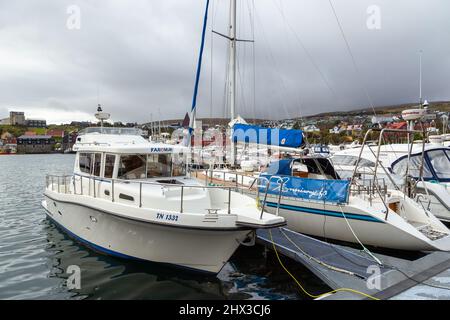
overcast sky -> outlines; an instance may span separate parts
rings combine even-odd
[[[28,118],[44,118],[50,123],[69,122],[73,120],[91,120],[99,100],[114,120],[140,123],[159,118],[166,119],[181,118],[190,109],[199,47],[205,0],[38,0],[0,0],[0,118],[5,118],[11,110],[25,111]],[[419,101],[419,51],[423,49],[423,97],[433,101],[450,99],[450,0],[332,0],[355,61],[355,68],[328,0],[238,0],[238,38],[251,39],[254,31],[255,43],[243,42],[238,44],[239,67],[237,112],[245,117],[279,119],[369,106],[371,102],[377,106]],[[212,0],[198,104],[198,116],[229,116],[224,95],[227,57],[227,40],[211,33],[211,29],[226,34],[230,0]],[[80,9],[80,29],[67,9],[74,5]],[[379,21],[373,5],[380,9]]]

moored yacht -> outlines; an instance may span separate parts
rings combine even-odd
[[[270,164],[266,172],[260,175],[258,186],[258,197],[264,210],[278,214],[286,218],[289,228],[295,231],[324,238],[394,249],[411,250],[435,250],[450,251],[450,230],[444,225],[432,214],[400,191],[388,189],[378,181],[365,184],[360,181],[342,180],[328,158],[304,156],[290,159],[284,159]]]
[[[99,251],[120,257],[172,264],[192,269],[215,273],[219,272],[240,244],[253,237],[255,229],[281,226],[285,224],[284,218],[261,211],[253,199],[238,192],[232,187],[212,187],[201,184],[186,173],[185,147],[151,143],[143,138],[134,129],[114,128],[89,128],[79,134],[73,149],[76,153],[73,176],[48,176],[42,204],[49,218],[78,240]]]

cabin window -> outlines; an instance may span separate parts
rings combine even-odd
[[[89,174],[91,173],[92,156],[93,156],[92,154],[88,153],[80,153],[79,158],[79,167],[81,172]]]
[[[438,150],[428,151],[427,153],[430,160],[430,162],[438,178],[442,179],[443,178],[448,178],[450,175],[450,162],[444,150],[440,149],[442,150]]]
[[[105,160],[104,177],[107,178],[112,178],[113,176],[115,160],[115,157],[117,156],[108,154],[105,156]]]
[[[409,169],[408,172],[409,176],[416,178],[420,177],[420,168],[422,161],[421,155],[415,155],[410,157]],[[393,165],[393,173],[403,176],[405,175],[408,163],[408,157],[406,156],[399,161]],[[429,179],[434,177],[433,176],[427,163],[424,160],[423,165],[423,178]]]
[[[172,157],[172,176],[178,177],[181,176],[185,176],[186,174],[186,166],[183,160],[183,157],[178,155],[179,156],[176,155]]]
[[[93,167],[93,175],[99,177],[101,172],[101,159],[102,155],[99,153],[95,153],[93,159],[94,160]]]
[[[118,179],[146,179],[146,155],[124,155],[120,157],[120,161],[118,175]]]
[[[160,177],[170,177],[171,175],[171,155],[169,154],[150,154],[149,156],[148,154],[147,167],[147,177],[149,178]]]

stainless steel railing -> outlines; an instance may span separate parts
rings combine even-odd
[[[270,188],[270,185],[272,178],[276,178],[279,179],[279,177],[275,176],[273,176],[269,178],[266,184],[264,198],[263,203],[261,209],[261,219],[263,214],[267,200],[267,196]],[[285,183],[282,179],[281,182],[282,183],[278,182],[278,183],[280,186],[277,203],[276,213],[277,217],[279,214],[279,210],[281,202],[282,195],[284,183]],[[259,193],[259,185],[258,187],[258,195]]]
[[[117,184],[136,185],[138,186],[138,193],[139,195],[137,205],[139,208],[143,208],[143,194],[142,190],[144,185],[151,185],[171,189],[180,189],[180,200],[179,209],[180,213],[183,213],[185,209],[185,202],[186,190],[197,189],[208,189],[227,190],[227,210],[228,214],[232,214],[232,191],[239,192],[242,187],[236,186],[219,186],[201,185],[197,186],[193,185],[181,185],[148,181],[139,181],[116,179],[104,179],[92,176],[76,175],[65,176],[49,175],[46,176],[46,188],[54,192],[68,194],[87,196],[91,196],[95,198],[100,197],[97,193],[97,188],[103,183],[111,183],[111,189],[110,198],[111,202],[117,202],[116,191]],[[86,186],[86,179],[88,184],[87,192],[85,192]],[[206,209],[210,212],[218,209]],[[102,197],[102,199],[108,199],[109,198]]]
[[[256,200],[260,202],[259,198],[261,190],[263,191],[264,197],[261,208],[261,218],[265,209],[269,190],[270,180],[268,181],[266,186],[261,187],[258,182],[259,178],[252,177],[239,172],[235,172],[231,171],[227,172],[203,169],[203,170],[192,171],[197,176],[198,173],[203,173],[205,180],[205,184],[216,182],[230,183],[235,183],[235,187],[239,187],[239,181],[240,179],[240,191],[255,193],[254,186],[256,182]],[[386,202],[386,198],[388,194],[388,188],[385,178],[374,178],[353,180],[351,182],[346,203],[349,201],[348,197],[352,194],[367,195],[371,206],[374,198],[376,197],[380,199],[384,206],[386,211],[385,219],[387,220],[389,212],[389,208]],[[281,201],[283,196],[283,188],[284,182],[278,182],[280,185],[279,193],[277,195],[277,201],[276,214],[279,215]],[[253,178],[248,187],[244,186],[244,178]],[[233,182],[230,178],[234,176]]]
[[[370,178],[371,179],[361,179],[355,180],[353,184],[351,185],[350,190],[353,194],[357,194],[359,195],[361,194],[374,195],[379,192],[380,193],[385,197],[386,196],[388,192],[388,188],[386,182],[384,178],[377,178],[374,183],[374,180]]]
[[[47,190],[50,186],[52,191],[56,191],[59,193],[66,193],[66,194],[71,192],[70,188],[72,176],[67,175],[61,176],[46,175],[46,186]]]

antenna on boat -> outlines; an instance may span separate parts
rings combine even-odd
[[[161,139],[161,115],[160,108],[158,108],[159,117],[158,124],[158,135],[159,135],[158,139]]]
[[[421,108],[422,106],[422,72],[422,50],[420,50],[419,53],[419,102]]]
[[[408,130],[412,131],[414,130],[415,122],[419,121],[425,117],[427,113],[428,105],[429,105],[426,99],[423,103],[422,90],[422,56],[423,52],[421,49],[419,52],[419,106],[416,108],[409,109],[402,111],[402,117],[408,124]]]
[[[105,112],[103,112],[101,105],[102,104],[98,104],[97,109],[97,113],[95,113],[95,115],[96,119],[100,120],[101,124],[102,131],[103,133],[103,127],[104,121],[109,119],[110,118],[110,114]]]
[[[154,132],[153,125],[153,115],[151,112],[150,117],[150,127],[151,139],[153,139],[154,134],[153,130]]]

